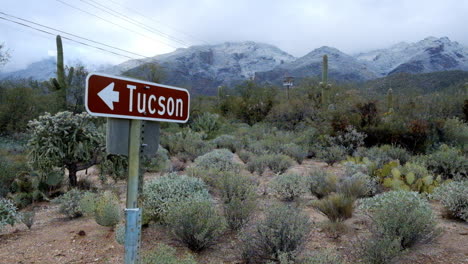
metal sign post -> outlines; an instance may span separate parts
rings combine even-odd
[[[106,149],[109,154],[128,155],[129,161],[128,172],[127,197],[125,213],[126,217],[125,242],[125,264],[138,264],[141,235],[141,227],[142,211],[138,206],[138,199],[140,164],[140,153],[148,157],[155,155],[159,144],[159,121],[166,122],[186,123],[189,117],[190,95],[186,89],[115,76],[111,76],[104,74],[90,73],[86,79],[85,102],[86,109],[89,114],[108,118],[106,141]],[[142,120],[150,121],[142,129]]]

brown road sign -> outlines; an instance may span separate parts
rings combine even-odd
[[[186,89],[121,77],[97,73],[90,73],[87,77],[86,83],[85,100],[85,106],[87,111],[92,115],[97,116],[130,119],[137,119],[155,121],[186,123],[189,117],[189,113],[190,95]]]

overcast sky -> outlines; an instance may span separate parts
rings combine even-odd
[[[402,41],[409,42],[416,42],[428,36],[440,37],[444,36],[468,46],[468,36],[466,28],[468,24],[468,1],[460,0],[284,0],[98,0],[1,0],[0,12],[12,15],[149,57],[159,54],[173,51],[175,48],[198,44],[215,44],[227,41],[241,41],[250,40],[272,44],[295,56],[302,56],[314,49],[324,45],[335,47],[347,53],[357,53],[379,48],[384,48]],[[4,71],[18,69],[24,67],[29,63],[55,55],[55,37],[0,19],[0,41],[10,50],[11,58],[9,63],[3,67]],[[65,57],[70,63],[77,60],[92,64],[119,63],[129,59],[64,40]],[[98,9],[105,6],[126,16],[124,20]],[[0,16],[23,23],[28,23],[0,14]],[[141,58],[133,54],[124,53],[133,58]],[[54,30],[41,28],[55,34]],[[88,13],[74,9],[78,8]],[[119,53],[125,52],[114,50]]]

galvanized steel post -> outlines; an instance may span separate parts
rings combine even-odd
[[[128,154],[129,159],[127,188],[126,215],[125,251],[125,264],[137,264],[139,261],[139,251],[141,228],[141,212],[138,208],[138,188],[139,174],[140,158],[141,136],[141,120],[132,119],[130,123],[129,153]]]

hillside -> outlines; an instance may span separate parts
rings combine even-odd
[[[468,72],[456,70],[457,71],[444,71],[418,74],[404,73],[396,73],[389,76],[368,81],[363,86],[364,88],[377,93],[386,93],[390,87],[394,92],[401,93],[411,91],[424,94],[443,90],[452,86],[463,85],[468,82]]]

